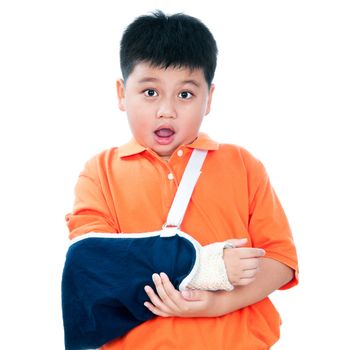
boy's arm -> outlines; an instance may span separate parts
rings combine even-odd
[[[196,290],[189,290],[184,292],[180,292],[175,289],[165,274],[155,275],[153,279],[156,286],[157,295],[148,285],[145,289],[151,301],[145,303],[145,306],[156,315],[166,317],[172,316],[185,317],[207,317],[220,316],[240,309],[258,302],[266,297],[274,291],[280,288],[290,281],[294,275],[291,268],[275,260],[263,257],[260,266],[260,270],[253,282],[245,286],[237,286],[233,291],[229,292],[222,291],[212,292]]]
[[[69,238],[73,239],[81,235],[92,232],[115,233],[120,232],[119,222],[114,208],[115,204],[111,195],[109,188],[103,180],[105,176],[102,176],[103,172],[99,168],[98,164],[102,162],[99,157],[94,157],[85,164],[85,168],[80,174],[75,187],[75,197],[74,206],[72,212],[66,215],[66,221],[69,231]]]
[[[294,273],[292,269],[276,260],[262,257],[260,265],[260,270],[256,276],[256,279],[250,284],[246,286],[239,286],[231,293],[221,293],[220,297],[216,300],[217,313],[222,314],[235,311],[258,302],[266,297],[276,290],[290,282],[294,276]]]
[[[279,201],[270,183],[269,178],[262,164],[246,153],[241,155],[245,160],[245,165],[247,169],[247,176],[249,191],[249,218],[247,232],[251,245],[265,250],[266,254],[260,261],[260,270],[256,275],[254,281],[247,285],[239,285],[231,292],[222,291],[212,292],[198,290],[179,292],[174,289],[165,275],[154,275],[157,295],[148,285],[145,289],[151,302],[146,302],[145,306],[156,315],[163,316],[200,317],[220,316],[232,312],[261,301],[275,290],[289,288],[297,283],[298,268],[295,248],[289,225]],[[229,249],[227,253],[234,251]]]
[[[195,289],[215,291],[220,290],[231,291],[234,287],[232,286],[246,285],[250,283],[254,280],[259,267],[260,258],[265,254],[264,250],[256,248],[244,247],[247,243],[247,239],[232,239],[224,242],[217,242],[201,247],[199,251],[198,262],[198,269],[187,285],[185,289]]]
[[[174,235],[161,236],[163,231],[129,234],[91,233],[75,239],[68,250],[62,278],[62,309],[64,324],[66,350],[73,350],[88,348],[96,348],[111,340],[124,334],[141,323],[155,317],[143,304],[147,297],[142,287],[153,282],[151,278],[153,271],[163,271],[167,273],[174,286],[178,288],[185,287],[190,282],[203,289],[210,287],[214,289],[222,289],[227,286],[232,287],[226,276],[226,270],[222,254],[231,255],[235,254],[222,253],[224,243],[217,243],[202,247],[188,235],[179,231]],[[258,260],[257,255],[261,254],[261,250],[252,248],[223,249],[234,250],[238,253],[238,264],[237,275],[245,281],[244,268],[245,264],[253,261]],[[232,244],[238,245],[243,240],[232,240]],[[205,251],[210,254],[200,254]]]

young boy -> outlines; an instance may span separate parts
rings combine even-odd
[[[214,89],[212,82],[216,65],[217,50],[215,40],[205,25],[195,18],[181,14],[170,16],[158,12],[152,15],[139,17],[129,25],[122,38],[120,55],[123,80],[116,81],[120,109],[126,112],[134,139],[128,144],[101,153],[88,162],[78,181],[74,211],[67,218],[71,239],[90,232],[117,233],[135,233],[158,231],[166,223],[169,210],[191,154],[197,149],[208,151],[202,170],[181,225],[182,230],[190,235],[202,245],[236,239],[245,239],[249,248],[239,247],[246,242],[235,241],[237,248],[224,250],[225,263],[231,283],[238,274],[233,291],[177,290],[165,273],[153,274],[154,285],[148,284],[144,290],[150,299],[143,304],[155,317],[135,327],[122,336],[103,345],[103,350],[120,349],[269,349],[279,338],[280,317],[267,296],[275,290],[290,288],[297,283],[297,257],[288,223],[278,199],[271,186],[263,165],[244,149],[233,145],[219,144],[199,131],[204,116],[209,113]],[[250,247],[261,248],[266,252],[256,273],[258,251],[249,251]],[[101,278],[98,288],[106,288]],[[106,302],[103,308],[114,307]],[[136,277],[130,274],[130,280]]]

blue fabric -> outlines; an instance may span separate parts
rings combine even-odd
[[[167,237],[160,236],[141,238],[99,238],[91,237],[78,241],[71,245],[67,253],[62,280],[62,304],[65,338],[65,345],[67,350],[76,350],[98,348],[107,342],[123,335],[136,326],[155,317],[143,304],[149,298],[143,289],[145,285],[153,285],[152,278],[153,273],[165,272],[176,288],[191,271],[195,263],[196,257],[196,251],[192,242],[184,237],[177,235]]]

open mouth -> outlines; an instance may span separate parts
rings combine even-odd
[[[160,145],[168,145],[172,143],[174,139],[175,131],[170,127],[165,126],[161,126],[156,130],[154,132],[156,142]]]
[[[155,132],[156,135],[161,138],[167,138],[172,136],[176,133],[171,129],[169,128],[159,128],[161,129],[157,129]]]

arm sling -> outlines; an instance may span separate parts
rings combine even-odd
[[[175,196],[165,224],[161,230],[152,232],[140,233],[88,233],[73,239],[68,249],[62,279],[62,307],[66,350],[95,349],[112,340],[125,334],[130,330],[142,323],[155,317],[143,304],[148,298],[143,286],[153,285],[152,274],[162,272],[166,273],[176,289],[183,290],[191,286],[190,282],[196,277],[200,259],[201,246],[194,238],[179,229],[196,183],[201,173],[201,168],[208,151],[194,149],[185,170]],[[226,291],[232,289],[225,274]],[[221,254],[225,244],[221,243],[219,250]],[[194,283],[192,287],[197,288],[199,283]]]

